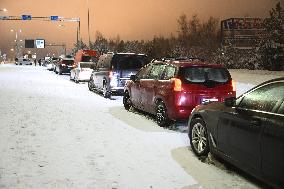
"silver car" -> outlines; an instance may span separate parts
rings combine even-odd
[[[27,58],[19,58],[17,62],[16,60],[16,65],[32,65],[33,63],[33,61]]]

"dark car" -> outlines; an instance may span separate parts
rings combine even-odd
[[[172,120],[187,120],[193,108],[197,105],[204,103],[209,103],[213,101],[224,101],[225,98],[230,97],[235,97],[236,93],[234,83],[228,70],[220,65],[206,63],[199,60],[183,60],[181,61],[156,61],[149,64],[140,70],[135,76],[131,76],[131,81],[128,81],[125,87],[125,92],[123,101],[125,109],[129,109],[132,106],[136,108],[149,113],[155,115],[158,125],[163,126],[168,126]]]
[[[275,187],[284,188],[284,97],[284,77],[272,80],[262,83],[236,99],[234,98],[228,98],[222,103],[214,103],[207,105],[201,105],[196,107],[189,118],[188,127],[189,125],[189,135],[191,147],[194,153],[198,156],[207,156],[209,151],[214,154],[223,158],[236,166],[253,175],[266,181]]]
[[[108,53],[100,56],[98,61],[90,78],[88,85],[89,89],[97,91],[102,92],[105,98],[110,98],[112,94],[116,93],[117,94],[123,94],[125,84],[127,80],[131,77],[129,76],[137,73],[140,68],[149,63],[148,58],[145,54],[125,53]]]
[[[69,72],[73,69],[74,65],[74,58],[62,58],[61,60],[55,63],[54,72],[60,75],[64,73],[71,73]]]

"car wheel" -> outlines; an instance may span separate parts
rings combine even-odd
[[[62,75],[62,72],[59,68],[59,73],[58,71],[59,75]]]
[[[103,87],[103,97],[106,98],[110,98],[111,96],[111,94],[108,90],[107,84],[104,84]]]
[[[207,156],[209,152],[209,146],[207,130],[205,122],[200,118],[196,118],[191,121],[189,131],[189,135],[191,147],[193,151],[198,157],[203,156]]]
[[[125,92],[124,94],[123,101],[124,107],[127,111],[128,110],[132,107],[132,103],[130,99],[130,96],[128,92]]]
[[[74,78],[74,82],[77,83],[79,83],[78,77],[77,79],[75,74]]]
[[[163,102],[161,101],[160,101],[156,103],[156,121],[159,126],[164,127],[168,126],[170,121],[167,115],[166,108]]]
[[[88,87],[91,92],[93,89],[92,82],[91,84],[92,80],[91,78],[88,82]]]

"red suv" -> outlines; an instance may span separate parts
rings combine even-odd
[[[187,120],[195,106],[202,104],[206,104],[211,102],[222,101],[226,98],[236,96],[236,90],[235,85],[228,70],[221,65],[205,63],[199,60],[183,60],[181,61],[168,61],[170,62],[156,61],[151,63],[142,68],[136,75],[132,75],[129,81],[125,85],[123,102],[125,109],[129,110],[131,106],[146,112],[156,115],[156,120],[159,126],[167,126],[173,120]]]

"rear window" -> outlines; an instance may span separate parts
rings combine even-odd
[[[63,63],[67,65],[70,65],[74,63],[74,61],[72,60],[63,60]]]
[[[83,68],[90,68],[94,67],[95,64],[93,63],[80,63],[80,67]]]
[[[112,68],[116,70],[136,70],[141,68],[148,63],[148,58],[146,55],[142,55],[124,54],[117,54],[115,55],[114,55],[111,64],[112,62]]]
[[[82,56],[82,62],[97,62],[98,60],[99,59],[95,56]]]
[[[231,77],[227,69],[223,68],[202,67],[187,67],[185,68],[181,68],[181,75],[184,80],[191,83],[203,83],[208,81],[212,81],[220,83],[224,83],[229,81]]]

